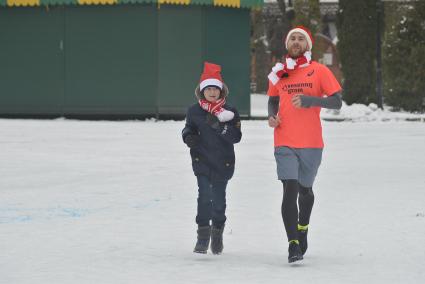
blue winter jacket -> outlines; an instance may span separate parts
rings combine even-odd
[[[192,161],[192,166],[195,176],[202,175],[208,176],[212,180],[229,180],[233,176],[235,164],[234,144],[240,141],[242,136],[240,118],[236,109],[230,105],[226,104],[222,107],[235,113],[234,118],[230,121],[222,123],[213,115],[202,109],[197,102],[188,109],[186,117],[186,123],[182,133],[183,142],[186,136],[190,134],[200,135],[200,143],[194,147],[190,149],[190,153]]]

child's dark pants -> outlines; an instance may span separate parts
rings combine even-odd
[[[226,220],[225,212],[226,208],[226,191],[227,181],[212,181],[206,176],[200,175],[197,176],[198,186],[197,213],[196,219],[196,223],[200,226],[206,226],[210,225],[210,220],[212,220],[212,225],[220,229],[224,224]]]

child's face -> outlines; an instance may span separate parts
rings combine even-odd
[[[210,102],[215,102],[220,98],[220,94],[221,92],[219,88],[210,86],[211,87],[206,87],[203,92],[204,94],[205,99]]]

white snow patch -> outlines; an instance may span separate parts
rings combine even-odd
[[[276,178],[273,150],[273,132],[264,121],[242,121],[243,139],[236,147],[236,172],[227,189],[227,221],[224,239],[224,253],[220,256],[193,254],[192,250],[196,239],[195,219],[197,191],[196,180],[192,173],[188,148],[182,143],[180,133],[185,121],[123,121],[119,122],[59,120],[12,120],[0,119],[0,283],[7,283],[212,283],[425,283],[425,217],[424,173],[425,165],[425,123],[369,120],[353,123],[324,122],[323,127],[326,146],[321,167],[314,188],[316,199],[310,224],[309,249],[302,264],[293,266],[287,264],[287,244],[280,213],[282,185]]]

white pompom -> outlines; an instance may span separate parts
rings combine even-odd
[[[277,73],[279,71],[284,70],[284,65],[282,63],[278,62],[278,64],[277,62],[273,68],[272,67],[272,72]]]
[[[220,122],[226,122],[232,120],[234,117],[234,113],[231,111],[223,109],[220,113],[217,114],[217,118],[218,118]]]

